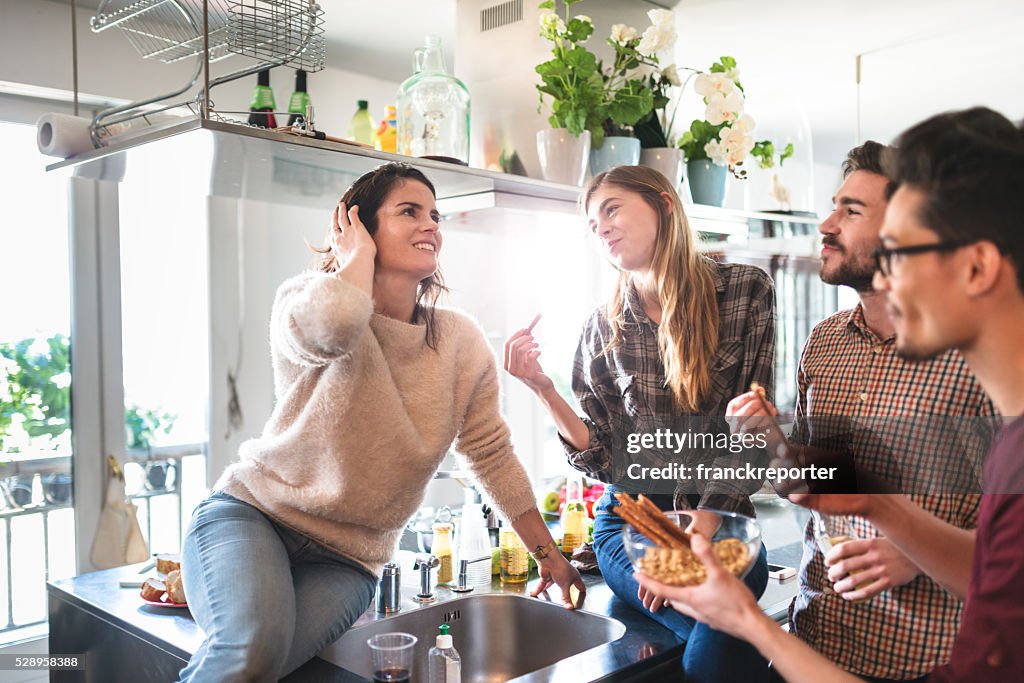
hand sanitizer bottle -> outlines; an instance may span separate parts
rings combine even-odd
[[[446,623],[439,627],[440,634],[436,637],[436,646],[429,651],[428,658],[428,669],[429,683],[461,683],[461,658],[453,646],[452,637],[449,633],[449,627]]]

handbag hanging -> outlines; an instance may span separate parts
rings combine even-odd
[[[110,455],[107,462],[107,484],[106,495],[90,554],[91,563],[98,569],[105,569],[145,561],[150,556],[148,547],[137,518],[137,507],[127,498],[123,472],[115,457]]]

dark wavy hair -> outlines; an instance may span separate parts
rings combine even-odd
[[[894,180],[897,186],[906,185],[925,194],[919,217],[920,221],[944,240],[966,243],[989,240],[1014,264],[1020,289],[1024,292],[1024,232],[1018,200],[1024,185],[1024,128],[991,109],[977,107],[939,114],[913,126],[901,134],[896,142],[897,152],[885,159],[886,175]]]
[[[436,199],[436,191],[433,185],[421,171],[405,163],[394,162],[381,165],[359,177],[346,191],[340,199],[347,207],[359,205],[358,216],[372,237],[378,228],[378,211],[391,191],[410,181],[420,182],[427,187]],[[441,294],[448,292],[440,268],[419,283],[412,323],[424,322],[426,329],[426,339],[429,346],[436,351],[439,332],[436,324],[435,307]],[[314,267],[321,272],[332,273],[341,268],[331,249],[329,234],[327,242],[323,247],[309,246],[321,256]]]

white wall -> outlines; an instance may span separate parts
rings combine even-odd
[[[12,89],[14,84],[71,92],[73,88],[70,5],[44,0],[3,0],[0,4],[0,92]],[[116,27],[94,34],[88,24],[93,10],[79,9],[77,15],[79,92],[114,100],[136,100],[172,91],[187,83],[195,66],[193,61],[169,64],[141,58]],[[398,84],[340,68],[328,68],[309,75],[308,85],[315,109],[316,126],[329,134],[344,135],[359,98],[369,100],[371,112],[375,119],[382,118],[386,105],[394,102]],[[250,76],[213,89],[211,97],[216,108],[223,110],[247,110],[256,76]],[[287,68],[277,68],[270,73],[278,110],[285,111],[294,85],[294,72]],[[237,68],[246,62],[236,57],[213,64],[214,75]],[[183,95],[173,101],[183,101],[189,98]]]

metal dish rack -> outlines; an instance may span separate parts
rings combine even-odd
[[[186,84],[174,91],[104,110],[94,116],[91,127],[93,145],[100,147],[106,135],[106,127],[185,105],[207,118],[213,113],[209,92],[212,87],[273,67],[285,65],[311,72],[323,70],[325,61],[323,11],[315,0],[102,0],[90,22],[93,33],[118,28],[142,57],[172,63],[191,58],[196,60],[195,70]],[[211,79],[209,64],[236,55],[248,57],[256,63]],[[145,109],[150,105],[175,98],[192,89],[205,72],[203,88],[194,98],[154,109]]]

